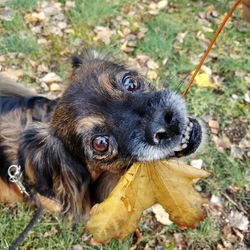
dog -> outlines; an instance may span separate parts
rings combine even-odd
[[[88,219],[90,210],[93,205],[102,201],[107,197],[125,171],[135,162],[142,161],[154,161],[163,159],[178,158],[192,154],[199,148],[203,135],[201,126],[197,120],[188,116],[184,100],[181,95],[169,89],[157,90],[151,85],[137,72],[93,50],[88,50],[81,56],[72,57],[72,73],[61,97],[53,100],[38,95],[4,78],[0,78],[0,113],[0,202],[6,203],[23,202],[38,205],[52,212],[58,212],[62,214],[69,214],[76,219],[84,221]],[[18,173],[16,182],[10,178],[14,167],[14,175]]]

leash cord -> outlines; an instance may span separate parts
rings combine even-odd
[[[29,223],[19,235],[12,244],[9,248],[9,250],[16,250],[18,245],[21,243],[32,228],[33,227],[37,224],[40,217],[42,216],[43,208],[39,206],[32,217]]]
[[[194,73],[182,95],[185,96],[187,93],[196,76],[204,62],[207,56],[214,44],[216,40],[223,28],[226,23],[231,16],[234,11],[239,4],[240,4],[241,0],[237,0],[234,4],[230,10],[223,19],[221,23],[217,29],[214,36],[210,42],[210,43],[203,55],[197,67],[196,68]]]

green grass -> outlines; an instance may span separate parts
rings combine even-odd
[[[3,27],[5,30],[6,31],[14,32],[18,32],[23,30],[26,29],[26,26],[24,22],[23,17],[19,14],[15,14],[11,20],[7,21],[3,21]]]
[[[36,41],[33,36],[29,34],[24,36],[17,34],[11,34],[13,35],[8,35],[1,37],[0,38],[0,53],[6,52],[4,53],[12,52],[23,53],[28,54],[33,56],[38,54],[39,50],[39,47]]]
[[[132,237],[130,237],[121,244],[116,240],[112,240],[108,245],[104,246],[98,246],[94,247],[90,245],[85,242],[83,237],[84,229],[82,225],[73,225],[71,221],[46,214],[48,215],[43,216],[38,225],[34,227],[25,240],[20,248],[21,249],[70,249],[74,245],[81,244],[84,249],[109,250],[107,249],[127,250],[131,244]],[[0,246],[1,250],[7,250],[11,243],[13,239],[19,235],[19,234],[28,223],[31,218],[33,214],[33,209],[20,205],[14,208],[5,207],[2,205],[0,205],[0,218],[1,222],[0,233]]]
[[[187,238],[189,243],[188,245],[188,249],[192,250],[201,249],[206,249],[209,245],[209,249],[216,249],[217,243],[220,238],[220,231],[219,227],[214,220],[208,217],[197,227],[197,228],[193,230],[189,230],[184,233],[185,237]]]
[[[70,58],[71,53],[81,49],[82,45],[74,45],[75,39],[81,38],[83,46],[103,48],[105,52],[112,52],[120,59],[125,58],[120,48],[123,41],[118,33],[118,27],[109,27],[117,32],[112,36],[110,45],[106,46],[102,43],[94,41],[94,27],[98,25],[108,26],[114,18],[119,17],[130,23],[130,27],[135,33],[134,22],[141,22],[148,30],[145,34],[145,38],[137,42],[135,50],[129,53],[130,58],[140,54],[150,55],[160,66],[157,71],[163,86],[182,92],[187,81],[183,78],[195,69],[192,59],[204,51],[202,42],[196,36],[198,31],[202,31],[206,39],[211,39],[212,33],[203,31],[201,26],[197,21],[197,13],[204,12],[212,5],[221,16],[229,7],[228,1],[224,0],[193,1],[187,0],[182,1],[176,0],[169,1],[169,7],[154,16],[148,16],[146,9],[136,9],[135,15],[129,16],[124,12],[124,8],[131,8],[137,4],[145,7],[143,1],[133,0],[91,0],[75,0],[76,7],[64,12],[74,33],[66,35],[62,38],[55,35],[45,36],[50,43],[46,46],[38,44],[39,35],[34,35],[24,20],[24,15],[35,8],[37,0],[10,0],[7,5],[13,10],[13,18],[9,21],[0,21],[0,53],[6,57],[2,65],[7,68],[15,66],[40,78],[40,74],[35,71],[29,61],[34,59],[37,64],[45,64],[49,69],[64,77],[71,66],[65,58]],[[236,76],[235,72],[239,71],[245,74],[250,73],[250,47],[249,24],[243,21],[238,9],[228,25],[222,32],[213,50],[205,64],[217,75],[223,78],[217,90],[203,89],[192,86],[186,98],[190,113],[196,116],[210,115],[220,123],[222,130],[234,119],[244,116],[249,120],[249,108],[244,99],[244,94],[249,90],[245,78]],[[70,249],[75,245],[80,244],[84,249],[127,250],[133,243],[132,235],[122,242],[114,240],[105,246],[91,246],[84,233],[83,226],[79,225],[72,227],[71,221],[46,214],[38,225],[33,229],[25,240],[20,249]],[[250,172],[249,162],[232,159],[228,150],[221,154],[209,139],[205,150],[195,157],[203,159],[206,169],[214,173],[210,178],[200,183],[204,192],[220,196],[220,192],[231,186],[238,186],[237,202],[241,203],[245,209],[250,209],[250,202],[248,192]],[[143,233],[141,247],[145,247],[148,243],[162,245],[164,249],[173,250],[175,245],[173,236],[174,232],[181,232],[187,240],[189,249],[216,249],[217,243],[221,241],[222,234],[218,218],[209,217],[194,230],[180,230],[175,225],[163,226],[155,233],[154,228],[147,220],[148,215],[140,224],[140,229]],[[15,209],[0,205],[0,249],[6,249],[10,243],[27,224],[34,210],[20,204]],[[34,79],[25,74],[22,79],[27,85],[39,88],[39,84],[34,83]],[[159,243],[155,236],[162,232],[168,240],[168,243]],[[182,44],[176,41],[176,35],[181,32],[187,32]],[[16,53],[25,53],[25,60],[12,55]],[[225,202],[225,206],[228,211],[233,208],[233,203]],[[162,60],[167,57],[168,61],[167,66],[162,66]],[[232,97],[233,93],[238,95],[240,101],[235,101]],[[216,24],[211,20],[211,27],[215,30]],[[65,0],[56,1],[65,4]],[[173,5],[174,9],[170,11]]]
[[[235,185],[243,188],[249,184],[249,179],[250,171],[248,166],[247,168],[247,163],[242,164],[238,161],[231,158],[228,152],[224,153],[221,153],[211,145],[207,145],[205,152],[199,155],[200,158],[204,159],[206,165],[208,170],[212,172],[213,177],[209,181],[209,187],[212,192],[218,190],[223,189],[231,185]],[[209,154],[209,158],[207,157]]]
[[[14,10],[23,11],[27,11],[33,9],[38,1],[39,0],[10,0],[9,2],[10,8],[11,6]]]
[[[81,34],[84,38],[88,38],[89,36],[88,32],[91,32],[91,28],[92,26],[104,24],[108,17],[110,17],[118,13],[120,6],[121,8],[121,2],[119,1],[103,0],[94,0],[90,1],[86,0],[77,0],[75,1],[76,5],[75,8],[69,11],[68,16],[70,22],[74,28],[77,33],[77,35]]]

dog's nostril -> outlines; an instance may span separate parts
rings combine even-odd
[[[159,144],[161,140],[166,139],[170,138],[169,137],[167,131],[163,128],[161,128],[155,133],[154,138],[154,142],[157,144]]]
[[[173,118],[173,113],[171,112],[166,112],[164,118],[166,123],[169,124],[170,124]]]

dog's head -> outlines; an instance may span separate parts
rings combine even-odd
[[[54,198],[62,204],[63,212],[71,211],[74,217],[81,217],[88,214],[89,208],[94,204],[103,200],[110,192],[126,169],[135,161],[150,161],[185,156],[192,153],[198,148],[202,138],[201,127],[195,119],[188,117],[185,104],[183,98],[177,93],[168,89],[158,91],[148,84],[145,79],[135,71],[131,70],[120,64],[116,64],[90,50],[82,59],[74,58],[73,63],[74,69],[67,86],[51,115],[48,122],[35,123],[21,135],[19,150],[19,164],[25,168],[24,175],[31,188],[32,192]]]
[[[52,120],[52,126],[56,135],[75,158],[85,162],[90,173],[94,176],[104,171],[118,172],[127,167],[132,163],[138,161],[147,161],[186,156],[194,152],[199,146],[202,137],[201,128],[197,120],[188,117],[184,100],[178,93],[168,89],[157,91],[147,83],[145,79],[135,71],[129,69],[122,65],[113,63],[95,52],[89,51],[82,60],[76,56],[73,60],[74,71],[70,79],[70,82],[56,108]]]

